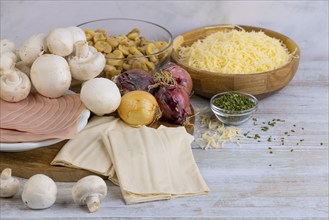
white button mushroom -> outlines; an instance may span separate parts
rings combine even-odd
[[[12,171],[10,168],[6,168],[1,172],[0,179],[0,197],[11,197],[15,195],[18,192],[20,185],[19,181],[16,178],[12,177]]]
[[[105,78],[94,78],[83,83],[80,93],[80,98],[81,100],[87,108],[97,115],[100,116],[114,112],[119,106],[121,101],[121,95],[119,90],[116,84],[110,80]]]
[[[14,67],[17,60],[17,57],[15,53],[10,51],[8,51],[0,54],[0,75],[3,75],[6,70],[11,69]]]
[[[90,212],[94,212],[98,210],[100,207],[100,199],[105,196],[106,196],[107,192],[107,187],[105,181],[101,178],[97,176],[93,175],[90,175],[85,177],[81,179],[76,183],[74,185],[72,189],[72,195],[75,202],[76,203],[80,205],[85,205],[86,203]]]
[[[69,89],[71,82],[71,75],[69,66],[67,62],[63,57],[51,54],[46,54],[37,58],[33,64],[30,71],[30,75],[32,83],[37,91],[42,95],[52,98],[56,98],[62,96]]]
[[[48,208],[54,204],[56,200],[57,194],[57,187],[55,183],[52,179],[45,175],[41,174],[37,174],[28,179],[24,186],[22,194],[22,199],[25,205],[26,204],[29,208],[34,209],[43,209]]]
[[[58,28],[49,32],[49,33],[46,40],[48,49],[53,54],[61,56],[66,56],[70,55],[73,51],[73,43],[74,45],[73,37],[70,30],[63,28]]]
[[[78,80],[85,81],[94,78],[100,74],[103,70],[105,66],[106,62],[105,56],[101,53],[97,51],[94,47],[88,46],[88,43],[85,41],[79,41],[74,45],[75,47],[75,55],[69,57],[68,61],[71,69],[72,76],[73,78]]]
[[[13,69],[5,70],[5,74],[1,75],[0,80],[0,95],[1,99],[2,99],[9,102],[17,102],[22,100],[26,98],[30,92],[31,88],[31,84],[30,80],[26,74],[22,72],[15,68],[11,68]]]
[[[31,66],[34,61],[45,52],[47,52],[46,37],[46,35],[42,33],[40,33],[35,35],[34,35],[27,39],[22,45],[19,49],[19,54],[20,58],[27,66]]]
[[[30,71],[31,67],[27,66],[23,61],[20,61],[16,63],[15,66],[16,68],[24,73],[28,76],[30,76]]]
[[[16,47],[14,42],[8,39],[1,39],[0,42],[0,53],[9,52],[14,52],[16,51]]]
[[[80,28],[75,26],[73,26],[65,28],[70,31],[73,37],[73,44],[79,41],[86,41],[86,36],[84,31]]]

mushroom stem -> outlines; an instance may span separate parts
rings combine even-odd
[[[6,168],[1,172],[0,179],[3,180],[9,180],[7,179],[11,178],[12,174],[12,170],[10,168]]]
[[[88,208],[91,213],[92,211],[92,213],[96,211],[100,208],[100,200],[98,195],[93,195],[88,197],[87,196],[86,203]]]
[[[9,84],[15,84],[15,85],[19,83],[21,81],[20,78],[19,74],[15,73],[17,72],[12,72],[12,73],[7,75],[6,79],[6,83]]]
[[[84,58],[88,57],[89,53],[89,47],[87,42],[85,41],[79,41],[75,43],[75,50],[76,56],[80,58]]]

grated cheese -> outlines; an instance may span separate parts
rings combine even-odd
[[[286,46],[279,40],[268,36],[263,31],[255,32],[256,31],[248,32],[241,28],[240,30],[235,30],[237,29],[216,32],[203,39],[196,41],[189,47],[180,47],[178,52],[181,60],[185,63],[193,67],[204,70],[228,74],[246,74],[264,72],[279,68],[290,62],[293,57],[293,53],[290,53]]]
[[[234,139],[238,137],[242,137],[243,136],[239,134],[240,130],[239,128],[231,126],[225,127],[224,124],[219,121],[213,116],[209,116],[209,110],[207,113],[207,108],[203,109],[195,109],[200,117],[200,127],[202,128],[206,128],[206,131],[202,132],[201,131],[200,137],[195,140],[198,142],[206,143],[202,145],[199,146],[203,149],[206,150],[210,148],[216,148],[223,147],[225,143],[230,142],[234,142],[238,144],[240,143]]]

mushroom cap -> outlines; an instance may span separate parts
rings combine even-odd
[[[31,66],[34,61],[45,52],[47,51],[46,36],[44,33],[41,33],[34,35],[27,39],[22,45],[19,49],[19,56],[20,58],[26,65]]]
[[[15,68],[7,70],[6,70],[4,74],[0,77],[0,95],[1,99],[2,99],[9,102],[17,102],[22,100],[26,98],[30,92],[31,88],[31,83],[29,78],[26,74]]]
[[[25,205],[26,204],[29,208],[34,209],[43,209],[47,208],[51,206],[55,203],[57,194],[57,187],[55,183],[52,179],[45,175],[41,174],[37,174],[28,179],[24,186],[22,194],[22,199]]]
[[[42,95],[52,98],[56,98],[62,96],[66,92],[67,92],[70,86],[71,82],[71,75],[69,66],[67,62],[63,57],[51,54],[46,54],[37,58],[33,64],[30,71],[30,75],[32,83],[37,91]]]
[[[9,52],[15,52],[16,48],[15,43],[12,41],[8,39],[1,39],[0,42],[0,53]]]
[[[80,41],[75,44],[77,51],[77,48],[83,46],[87,47],[88,51],[87,56],[81,57],[74,55],[76,56],[70,56],[68,60],[73,78],[78,80],[83,81],[89,80],[96,77],[97,76],[103,71],[106,64],[106,60],[104,55],[96,50],[94,47],[88,46],[87,42]],[[81,45],[81,44],[85,44],[86,45]]]
[[[104,78],[94,78],[83,83],[80,93],[80,98],[81,100],[87,108],[97,115],[100,116],[114,112],[119,106],[121,101],[121,95],[119,90],[116,84],[112,81],[108,79]]]
[[[15,195],[18,192],[20,185],[19,181],[11,176],[11,170],[10,168],[6,168],[1,172],[0,181],[0,197],[11,197]]]
[[[69,26],[71,27],[67,27],[66,29],[71,32],[71,33],[73,37],[73,44],[79,41],[86,41],[86,36],[84,31],[80,28],[76,26]]]
[[[72,189],[72,196],[74,200],[74,202],[80,205],[82,205],[86,204],[86,200],[90,197],[96,197],[94,196],[101,198],[107,195],[107,188],[106,184],[104,180],[98,176],[94,175],[90,175],[81,179],[77,182],[74,185]]]
[[[70,55],[73,51],[73,43],[74,45],[73,37],[70,31],[66,29],[62,28],[58,28],[49,32],[49,33],[46,40],[47,46],[50,52],[53,54],[61,56],[66,56]]]
[[[17,56],[14,52],[8,51],[0,54],[0,75],[3,75],[6,70],[14,67],[17,60]]]

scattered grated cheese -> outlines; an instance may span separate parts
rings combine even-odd
[[[180,47],[178,52],[181,60],[191,66],[200,69],[214,72],[218,72],[228,74],[246,74],[264,72],[279,68],[290,62],[294,53],[290,53],[286,46],[279,40],[268,36],[263,31],[255,32],[256,31],[248,32],[241,28],[237,31],[236,29],[216,32],[203,39],[196,41],[189,47]]]
[[[244,136],[239,134],[240,130],[239,128],[231,126],[225,127],[223,123],[219,122],[217,118],[212,115],[209,115],[212,113],[206,110],[208,109],[206,108],[203,109],[195,109],[195,111],[199,113],[198,114],[200,118],[200,127],[206,129],[206,131],[202,132],[201,131],[200,137],[196,139],[197,142],[201,142],[206,144],[205,145],[199,145],[202,149],[206,150],[210,148],[216,148],[223,147],[226,142],[234,142],[238,144],[239,146],[239,142],[235,140],[238,137],[242,137]]]

